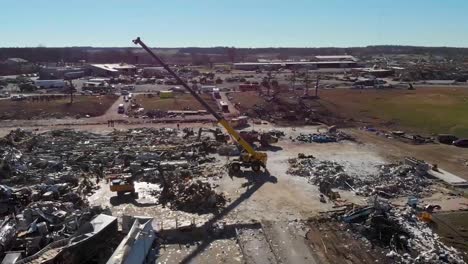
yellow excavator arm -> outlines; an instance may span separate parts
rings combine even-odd
[[[134,43],[139,45],[154,59],[164,68],[196,99],[200,102],[208,112],[212,114],[221,125],[227,130],[228,134],[232,136],[243,148],[249,155],[250,161],[255,162],[259,162],[264,167],[266,166],[267,158],[267,154],[262,152],[258,152],[254,150],[252,146],[242,138],[238,132],[234,129],[224,117],[217,112],[208,105],[195,91],[191,89],[187,83],[183,80],[161,59],[138,37],[137,39],[133,40]]]

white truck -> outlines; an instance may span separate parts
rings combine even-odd
[[[216,86],[201,86],[200,90],[202,94],[203,93],[212,93],[215,88],[216,90]]]

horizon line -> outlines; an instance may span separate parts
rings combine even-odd
[[[160,47],[149,47],[152,49],[173,49],[202,48],[225,48],[248,49],[315,49],[326,48],[347,49],[360,48],[379,47],[383,47],[387,46],[392,47],[401,47],[424,48],[447,48],[464,49],[468,48],[468,46],[437,46],[415,45],[408,45],[386,44],[376,44],[378,45],[355,46],[308,46],[310,47],[302,46],[274,46],[252,47],[240,47],[225,45],[227,46],[200,46]],[[0,49],[17,48],[114,48],[137,49],[141,49],[141,46],[88,46],[85,45],[81,46],[22,46],[24,47],[16,46],[0,47]]]

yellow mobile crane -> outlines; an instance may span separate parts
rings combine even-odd
[[[249,167],[255,172],[259,172],[262,167],[266,169],[267,155],[266,153],[260,152],[255,151],[251,145],[242,138],[236,130],[234,130],[224,117],[218,113],[207,104],[195,91],[191,89],[187,83],[183,80],[163,61],[138,37],[137,39],[133,40],[134,43],[139,45],[166,70],[196,99],[204,106],[206,110],[214,116],[217,120],[238,143],[242,146],[246,153],[242,153],[239,158],[230,163],[230,167],[231,171],[236,172],[240,171],[240,167]]]

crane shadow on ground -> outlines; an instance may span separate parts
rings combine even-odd
[[[128,195],[118,196],[114,196],[110,198],[110,201],[109,201],[112,206],[117,206],[123,204],[132,204],[137,207],[150,207],[158,205],[158,203],[142,203],[138,201],[138,196],[136,195],[126,194]]]
[[[244,201],[248,199],[258,190],[266,183],[277,183],[277,178],[271,175],[268,171],[260,173],[255,173],[251,171],[243,171],[239,173],[241,177],[245,177],[248,181],[248,185],[243,185],[247,187],[245,192],[243,193],[235,200],[205,223],[203,227],[206,230],[211,230],[214,224],[221,219],[238,206]],[[198,254],[202,253],[205,249],[209,247],[211,243],[217,239],[216,236],[208,236],[189,254],[179,263],[190,263]]]
[[[276,152],[282,150],[283,150],[283,148],[279,146],[275,146],[271,145],[269,146],[259,147],[258,150],[261,151],[267,151]]]

